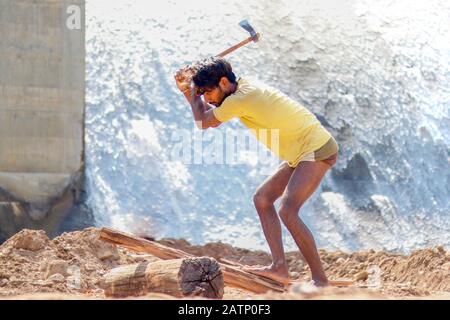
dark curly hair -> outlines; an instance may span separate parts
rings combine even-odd
[[[193,67],[196,73],[193,77],[193,81],[197,89],[197,94],[202,94],[205,89],[211,89],[218,86],[221,78],[225,77],[232,83],[236,83],[236,77],[232,70],[230,63],[223,58],[217,57],[211,57],[195,63]]]

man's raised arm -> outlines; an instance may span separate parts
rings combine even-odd
[[[177,85],[179,89],[184,95],[186,99],[189,103],[197,126],[200,129],[206,129],[212,127],[216,127],[222,123],[216,119],[213,112],[212,108],[206,103],[202,100],[201,96],[196,95],[195,90],[191,86],[191,79],[185,76],[186,70],[182,69],[176,73],[175,78]]]

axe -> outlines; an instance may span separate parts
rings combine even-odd
[[[260,34],[255,31],[254,29],[247,20],[242,20],[239,24],[240,26],[250,33],[250,37],[229,48],[226,50],[216,55],[216,57],[223,57],[227,55],[241,47],[253,41],[253,42],[257,42],[260,38]],[[180,74],[175,76],[177,80],[177,76],[181,76],[186,77],[182,74],[186,72],[192,73],[190,72],[191,68],[190,66],[186,66],[185,68],[179,70]]]
[[[250,33],[250,37],[229,48],[215,56],[218,57],[223,57],[227,55],[241,47],[253,41],[253,42],[257,42],[260,38],[260,34],[255,31],[254,29],[247,20],[244,20],[239,23],[240,26]]]

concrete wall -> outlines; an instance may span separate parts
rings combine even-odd
[[[85,53],[84,0],[0,0],[0,238],[9,236],[22,228],[43,228],[51,234],[57,230],[61,222],[76,202],[83,174],[84,108],[85,74]],[[82,20],[79,28],[77,28],[78,17]]]

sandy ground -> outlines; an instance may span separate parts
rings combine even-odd
[[[113,246],[98,239],[99,229],[89,228],[82,231],[66,233],[52,240],[48,238],[44,231],[24,230],[16,234],[0,246],[0,299],[106,299],[100,285],[102,277],[113,268],[146,260],[160,260],[152,255],[138,254],[122,248]],[[224,299],[450,299],[450,253],[441,247],[413,251],[409,256],[384,252],[364,251],[350,253],[319,251],[328,277],[333,280],[350,279],[355,281],[351,287],[341,287],[317,288],[309,284],[310,277],[308,267],[298,252],[287,253],[291,277],[299,282],[291,286],[287,292],[281,293],[270,292],[258,295],[235,288],[225,287]],[[221,243],[211,243],[201,246],[193,246],[183,239],[164,239],[157,241],[165,245],[177,248],[198,256],[210,256],[219,260],[223,258],[245,264],[263,264],[270,263],[270,256],[262,251],[252,251]],[[150,293],[137,299],[175,299],[170,296],[157,293]]]

